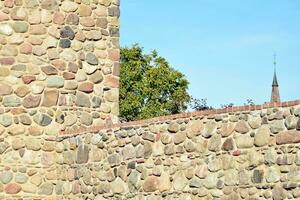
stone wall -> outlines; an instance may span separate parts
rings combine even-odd
[[[58,135],[49,135],[45,132],[32,126],[25,131],[20,128],[8,129],[0,135],[0,199],[57,199],[177,199],[220,199],[224,200],[249,199],[300,199],[300,101],[278,104],[275,108],[268,105],[249,107],[238,107],[222,110],[214,110],[169,116],[142,121],[111,125],[107,127],[92,126],[87,129],[65,129]]]

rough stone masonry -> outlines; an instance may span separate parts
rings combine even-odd
[[[81,200],[126,199],[149,200],[169,199],[194,200],[198,199],[221,200],[300,199],[300,101],[278,103],[247,107],[238,107],[222,110],[213,110],[169,116],[122,124],[118,124],[119,30],[119,0],[77,0],[73,1],[39,0],[2,0],[0,9],[0,193],[0,199],[16,200],[64,199]]]

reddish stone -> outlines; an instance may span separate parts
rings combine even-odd
[[[26,85],[21,85],[20,87],[16,88],[14,92],[17,96],[22,97],[26,96],[30,91],[28,86]]]
[[[5,21],[9,20],[9,18],[7,14],[1,11],[0,12],[0,21],[3,22],[1,21]]]
[[[53,16],[53,21],[55,24],[59,24],[60,25],[64,24],[64,20],[65,18],[63,13],[59,12],[55,12]]]
[[[104,84],[104,85],[112,88],[118,88],[119,86],[119,77],[118,77],[111,75],[107,75],[106,77],[105,75]]]
[[[152,176],[150,176],[146,178],[144,182],[143,187],[144,192],[155,192],[157,189],[158,191],[159,181],[158,177]]]
[[[43,131],[42,133],[42,129],[41,129],[37,126],[31,126],[33,127],[29,127],[28,130],[29,134],[33,136],[37,136],[42,135]]]
[[[57,59],[58,60],[54,60],[50,63],[57,68],[59,70],[64,71],[66,68],[66,63],[64,61]]]
[[[230,151],[234,149],[234,140],[231,138],[227,138],[223,144],[222,146],[222,150],[226,151]]]
[[[24,43],[20,45],[20,53],[25,54],[31,54],[32,52],[32,45],[29,43]]]
[[[4,83],[0,83],[0,96],[8,95],[12,93],[12,87],[11,86]]]
[[[69,72],[77,73],[78,69],[78,66],[74,63],[71,62],[68,64],[68,68]]]
[[[160,140],[161,136],[161,134],[160,133],[156,133],[155,140],[158,141]]]
[[[234,150],[236,151],[232,152],[232,155],[235,156],[239,156],[241,153],[241,151],[239,150]]]
[[[64,72],[63,75],[64,79],[69,80],[71,80],[75,78],[75,75],[72,73],[68,72]]]
[[[9,183],[5,185],[4,191],[8,194],[16,194],[20,192],[22,188],[21,187],[21,186],[15,183]]]
[[[58,90],[48,90],[44,91],[44,94],[42,106],[50,107],[52,106],[56,106],[57,104],[59,94]]]
[[[12,110],[11,108],[11,113],[14,115],[18,115],[24,113],[26,113],[26,110],[23,108],[13,108]]]
[[[67,105],[67,100],[66,95],[63,95],[63,94],[59,96],[58,104],[59,106],[63,106]]]
[[[22,158],[24,156],[25,150],[24,148],[20,149],[18,151],[20,157]]]
[[[39,106],[41,99],[41,98],[42,97],[38,96],[29,95],[25,97],[23,101],[23,106],[26,108],[34,108],[38,106]]]
[[[26,75],[22,77],[23,82],[26,84],[32,83],[31,82],[36,80],[36,77],[31,75]]]
[[[14,4],[14,1],[12,0],[4,0],[4,6],[7,7],[12,8]]]
[[[300,143],[300,131],[293,130],[289,130],[289,131],[280,132],[280,133],[276,135],[276,143],[279,145],[283,144],[287,144]]]
[[[11,65],[15,63],[15,59],[14,58],[10,58],[6,57],[4,58],[0,58],[0,64],[3,65]]]
[[[120,51],[116,49],[110,49],[112,50],[108,50],[109,59],[111,59],[113,61],[119,61],[120,59]]]
[[[41,67],[41,69],[45,74],[50,75],[57,75],[58,72],[56,68],[51,66],[43,66],[45,67]]]
[[[80,84],[78,88],[78,90],[84,92],[88,93],[93,92],[93,83],[87,82]]]
[[[46,34],[47,33],[47,29],[44,25],[40,24],[38,25],[30,25],[29,30],[29,34],[38,35]]]

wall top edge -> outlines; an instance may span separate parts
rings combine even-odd
[[[254,105],[236,106],[227,108],[198,111],[169,115],[152,118],[143,120],[132,121],[123,123],[118,123],[114,124],[110,122],[108,122],[104,125],[85,127],[80,127],[76,129],[71,129],[61,130],[59,137],[66,138],[87,133],[96,133],[102,130],[115,129],[123,129],[150,124],[161,123],[177,119],[194,117],[198,117],[217,114],[221,114],[237,112],[262,110],[270,108],[289,107],[293,106],[300,105],[300,99],[296,100],[274,103],[267,103],[258,105]]]

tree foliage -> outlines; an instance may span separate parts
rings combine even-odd
[[[200,99],[192,98],[190,104],[190,106],[193,110],[198,111],[209,110],[213,109],[213,107],[208,105],[207,100],[208,99],[203,98],[205,99]]]
[[[136,44],[131,47],[121,48],[121,64],[120,87],[120,115],[121,119],[128,121],[142,119],[183,112],[187,109],[187,105],[190,100],[190,96],[187,90],[189,84],[184,75],[180,72],[172,68],[166,60],[166,59],[158,55],[156,51],[153,51],[149,54],[145,54],[139,45]]]

